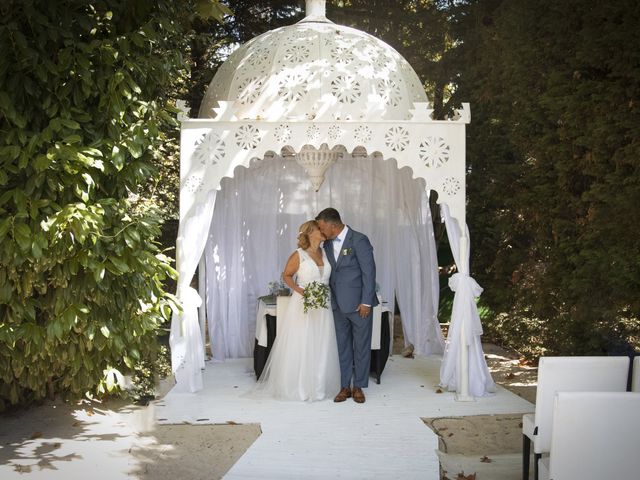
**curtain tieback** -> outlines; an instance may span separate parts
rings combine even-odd
[[[475,298],[479,297],[483,291],[483,289],[471,276],[464,274],[458,272],[453,274],[449,279],[449,287],[453,292],[457,292],[458,290],[467,289],[472,295]]]
[[[449,286],[455,293],[453,304],[451,325],[450,330],[452,334],[457,335],[463,322],[465,326],[465,344],[470,345],[474,337],[483,334],[481,322],[478,313],[475,299],[479,297],[483,290],[477,282],[473,278],[468,275],[460,273],[454,273],[449,280]]]

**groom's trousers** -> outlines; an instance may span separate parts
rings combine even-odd
[[[350,387],[353,376],[353,387],[364,388],[368,386],[371,361],[372,310],[367,317],[362,318],[358,312],[353,312],[345,314],[339,309],[334,309],[333,311],[340,365],[341,377],[341,388]]]

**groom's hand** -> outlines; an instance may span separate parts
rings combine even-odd
[[[363,304],[360,304],[357,309],[358,312],[362,318],[364,318],[368,316],[371,310],[371,307]]]

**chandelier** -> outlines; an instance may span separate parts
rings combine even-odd
[[[336,160],[342,156],[343,150],[339,145],[330,150],[326,143],[323,143],[318,150],[310,145],[304,145],[301,149],[299,153],[295,154],[295,159],[298,164],[303,167],[308,176],[313,187],[317,193],[325,179],[325,172]]]

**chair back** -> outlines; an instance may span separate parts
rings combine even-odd
[[[632,369],[631,392],[640,392],[640,356],[635,356],[633,362]]]
[[[640,456],[637,449],[640,444],[640,393],[630,392],[558,392],[555,397],[549,465],[549,478],[553,480],[591,480],[640,478]]]
[[[626,391],[629,365],[630,361],[628,356],[612,357],[585,356],[581,357],[541,357],[539,362],[535,412],[535,425],[537,432],[534,438],[534,452],[538,453],[549,452],[550,447],[553,406],[555,393],[561,391],[566,392],[585,391],[622,392]]]

